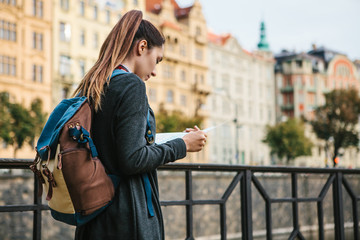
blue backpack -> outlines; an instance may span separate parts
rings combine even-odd
[[[53,111],[45,125],[38,140],[36,149],[37,153],[34,162],[30,167],[38,178],[39,186],[39,194],[42,194],[42,185],[47,191],[46,198],[53,218],[62,222],[72,225],[79,226],[86,223],[94,218],[106,208],[111,202],[120,179],[118,176],[107,174],[104,167],[98,158],[98,154],[95,146],[90,136],[93,111],[87,98],[83,96],[62,100]],[[154,216],[151,199],[151,188],[147,173],[142,175],[146,192],[148,210],[150,215]],[[147,139],[153,140],[153,135],[151,131],[149,120],[148,123]],[[117,69],[112,74],[111,78],[128,72]]]

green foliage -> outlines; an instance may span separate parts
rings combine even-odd
[[[161,108],[159,112],[156,116],[156,131],[159,132],[181,132],[185,130],[187,128],[194,127],[194,125],[201,127],[202,122],[204,118],[198,117],[193,117],[191,118],[184,116],[184,114],[179,111],[173,111],[170,115],[166,110],[162,109]]]
[[[9,98],[8,94],[4,92],[0,92],[0,139],[4,139],[2,140],[7,143],[10,142],[11,139],[10,135],[11,131],[11,116],[9,110]]]
[[[31,104],[30,110],[17,103],[11,103],[9,100],[8,93],[2,92],[0,95],[0,137],[6,144],[14,146],[14,157],[16,157],[16,151],[22,147],[23,147],[24,143],[29,143],[31,146],[34,141],[36,136],[39,135],[44,124],[46,119],[46,114],[42,112],[42,103],[40,99],[35,99]]]
[[[311,141],[306,137],[304,133],[305,129],[303,122],[299,120],[295,119],[291,119],[285,122],[282,122],[274,126],[267,126],[265,140],[264,138],[263,142],[267,143],[271,150],[271,154],[276,154],[280,158],[286,157],[287,163],[292,160],[299,156],[311,155],[311,151],[312,145]]]
[[[338,156],[340,148],[346,148],[352,146],[358,146],[359,139],[357,130],[356,129],[356,125],[358,124],[360,111],[360,102],[359,93],[354,89],[341,89],[337,90],[333,90],[332,92],[325,94],[326,104],[316,109],[315,114],[315,119],[311,123],[314,131],[319,139],[325,140],[327,146],[330,142],[333,146],[333,163],[336,167],[335,158]]]

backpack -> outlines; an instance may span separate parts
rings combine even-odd
[[[89,101],[85,96],[63,100],[58,104],[49,117],[44,127],[38,140],[36,149],[37,153],[33,163],[30,167],[32,171],[36,174],[39,184],[39,195],[42,195],[42,185],[47,191],[46,198],[53,218],[67,224],[79,226],[86,223],[97,216],[100,213],[110,204],[114,195],[115,189],[121,179],[117,176],[107,174],[104,167],[98,157],[95,145],[90,137],[93,111]],[[151,189],[147,173],[142,175],[147,197],[149,213],[153,216],[153,212],[151,200]],[[117,69],[112,74],[111,78],[128,72]],[[150,128],[146,134],[146,138],[154,139]],[[148,119],[148,128],[151,126]]]

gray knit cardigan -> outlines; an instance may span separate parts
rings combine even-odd
[[[149,106],[146,94],[145,83],[133,73],[116,76],[110,82],[109,86],[105,88],[105,93],[102,99],[101,110],[95,114],[92,128],[94,141],[98,151],[100,159],[109,173],[119,175],[121,180],[112,203],[104,212],[88,223],[76,229],[75,240],[116,240],[123,239],[135,240],[139,239],[154,240],[164,239],[164,227],[158,192],[158,186],[156,170],[158,166],[186,157],[186,146],[183,140],[179,138],[160,145],[153,144],[149,145],[145,139],[147,120],[146,121]],[[152,200],[155,216],[151,217],[148,212],[144,185],[141,177],[141,173],[148,173],[150,180],[152,192]],[[155,118],[153,112],[150,108],[150,118],[151,128],[155,133]]]

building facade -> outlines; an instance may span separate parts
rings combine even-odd
[[[51,110],[50,104],[51,100],[51,81],[52,77],[51,66],[51,41],[52,27],[51,23],[52,19],[52,1],[34,0],[35,1],[16,0],[9,1],[0,1],[0,92],[8,92],[11,102],[18,103],[28,108],[33,100],[37,98],[41,100],[43,104],[43,111],[49,113]],[[28,158],[34,156],[34,150],[31,146],[25,145],[22,150],[17,152],[17,158]],[[0,147],[1,157],[14,157],[12,147],[1,144]]]
[[[124,12],[125,1],[105,1],[92,1],[78,0],[80,1],[61,0],[57,0],[53,2],[52,16],[53,15],[52,27],[53,29],[53,50],[52,67],[53,75],[52,98],[52,107],[56,106],[62,99],[70,97],[85,74],[97,60],[101,45],[110,31]]]
[[[277,120],[280,121],[290,117],[301,118],[303,117],[308,120],[312,120],[314,116],[314,112],[317,107],[325,104],[325,99],[324,94],[336,89],[343,89],[354,88],[359,90],[360,84],[356,65],[343,54],[327,49],[323,47],[319,48],[313,45],[313,49],[307,53],[299,53],[283,51],[275,56],[276,62],[275,70],[277,103]],[[331,165],[331,157],[329,153],[324,151],[324,142],[317,139],[313,133],[311,127],[307,125],[307,130],[306,134],[310,137],[315,145],[311,157],[300,157],[296,159],[295,165],[323,167],[327,165]],[[360,157],[355,148],[349,148],[344,153],[341,159],[339,166],[346,167],[357,167],[356,160]]]
[[[206,128],[208,124],[207,96],[211,90],[208,84],[207,79],[208,64],[207,61],[207,31],[206,22],[199,1],[195,1],[192,6],[185,8],[180,8],[176,1],[172,0],[148,0],[146,3],[146,18],[156,25],[162,32],[166,40],[163,61],[157,67],[157,76],[151,79],[147,83],[147,91],[150,104],[156,113],[161,107],[169,112],[178,111],[188,117],[200,116],[204,118],[202,128]],[[206,146],[204,150],[198,153],[189,154],[184,161],[191,162],[207,162],[208,156],[208,149]]]
[[[231,164],[270,165],[271,161],[269,149],[262,141],[264,137],[266,124],[275,124],[274,74],[273,76],[274,59],[271,52],[269,52],[268,45],[258,44],[259,49],[251,53],[243,49],[235,38],[229,34],[225,35],[217,35],[209,32],[208,36],[209,42],[208,46],[209,50],[209,66],[216,66],[208,70],[209,78],[214,91],[209,96],[209,103],[211,111],[210,116],[210,121],[212,126],[218,126],[209,135],[210,157],[210,161],[216,163]]]

